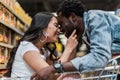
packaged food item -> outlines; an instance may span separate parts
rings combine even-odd
[[[5,10],[5,14],[4,12],[5,16],[4,20],[8,25],[9,23],[9,11],[7,10]]]
[[[3,7],[1,3],[0,5],[0,21],[2,19],[3,9]]]
[[[4,41],[3,40],[3,37],[1,29],[0,31],[0,42]]]
[[[4,47],[1,47],[0,45],[0,64],[4,64],[5,62],[4,51]]]
[[[10,4],[9,4],[11,9],[14,10],[15,8],[15,4],[16,0],[10,0]]]
[[[0,42],[7,43],[8,43],[9,38],[9,34],[7,28],[3,27],[5,26],[1,24],[0,27]]]
[[[16,21],[15,19],[17,18],[11,13],[10,14],[10,25],[13,27],[15,27]]]
[[[24,32],[24,26],[21,22],[19,27],[20,31]]]
[[[9,40],[9,30],[5,27],[4,26],[4,31],[3,38],[3,42],[8,44]]]
[[[20,23],[20,22],[17,18],[16,23],[16,28],[19,29]]]
[[[3,0],[6,5],[7,3],[8,7],[9,5],[10,0]]]
[[[0,20],[4,20],[3,21],[5,20],[5,15],[6,11],[5,7],[1,4],[0,5]]]
[[[18,16],[22,19],[22,22],[23,20],[25,24],[30,25],[32,19],[24,10],[18,2],[16,0],[15,5],[15,11]]]
[[[3,39],[3,42],[8,43],[9,38],[8,37],[7,33],[5,32]]]
[[[3,7],[2,18],[3,22],[5,19],[5,15],[6,11],[5,7]]]
[[[1,23],[0,25],[0,42],[3,42],[3,36],[4,32],[3,31],[3,27],[2,29],[3,25]]]

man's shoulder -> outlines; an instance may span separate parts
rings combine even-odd
[[[106,13],[108,11],[98,10],[88,10],[88,13]]]
[[[87,13],[86,17],[87,15],[90,19],[93,18],[91,19],[96,18],[98,17],[99,18],[104,17],[103,15],[107,15],[109,13],[107,11],[99,10],[89,10],[85,13]]]

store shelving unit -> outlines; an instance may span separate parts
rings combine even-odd
[[[8,28],[12,30],[20,35],[24,35],[24,33],[10,25],[6,23],[2,20],[0,20],[0,24],[1,23],[7,27]]]
[[[10,56],[9,57],[11,49],[16,45],[18,41],[24,34],[24,33],[29,26],[31,19],[31,17],[26,14],[25,15],[24,11],[17,1],[15,0],[0,0],[0,71],[2,70],[5,70],[6,69],[6,65]],[[24,13],[24,14],[18,14],[20,13]],[[1,72],[0,72],[0,76],[1,76]]]
[[[15,16],[22,22],[27,26],[28,26],[28,24],[24,22],[22,18],[17,15],[14,11],[15,10],[13,10],[6,4],[1,0],[0,1],[0,3],[4,5],[2,6],[5,6],[10,12],[14,14],[14,16]]]

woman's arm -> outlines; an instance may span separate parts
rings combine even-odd
[[[31,51],[27,51],[23,56],[23,58],[32,69],[36,72],[37,72],[44,68],[49,66],[49,65],[41,56],[41,54],[36,51],[32,50]]]
[[[76,32],[76,30],[74,30],[69,38],[68,38],[66,46],[64,51],[62,55],[59,60],[62,62],[67,62],[70,58],[71,56],[71,58],[75,56],[76,54],[76,47],[78,43],[77,39],[77,35],[75,34]]]

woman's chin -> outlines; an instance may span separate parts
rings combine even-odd
[[[57,39],[55,40],[53,41],[56,42],[59,40]]]
[[[57,42],[59,40],[57,39],[53,39],[55,40],[51,40],[50,42]]]

